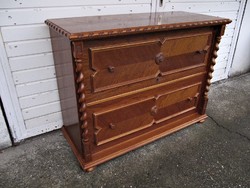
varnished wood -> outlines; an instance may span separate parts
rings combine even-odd
[[[205,121],[205,119],[201,120],[200,119],[199,123],[204,123]]]
[[[148,13],[140,14],[118,15],[88,17],[83,18],[80,17],[76,18],[70,18],[58,19],[46,20],[46,24],[61,34],[64,35],[72,40],[113,36],[128,34],[140,33],[151,32],[152,30],[156,31],[167,30],[171,30],[183,28],[192,28],[206,26],[213,26],[226,24],[231,22],[232,20],[215,17],[198,14],[182,12],[176,12]]]
[[[204,121],[210,83],[220,40],[225,28],[225,24],[230,23],[229,19],[220,18],[182,12],[169,12],[170,13],[124,15],[95,17],[56,19],[46,21],[50,28],[59,91],[64,122],[63,133],[80,163],[83,170],[90,172],[99,164],[195,123]]]

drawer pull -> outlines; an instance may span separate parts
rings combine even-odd
[[[113,73],[115,68],[114,66],[108,66],[108,71],[111,73]]]
[[[155,58],[156,65],[157,63],[158,65],[163,62],[164,62],[165,58],[163,53],[161,52],[157,54]]]
[[[111,129],[115,129],[116,126],[112,123],[110,123],[109,126]]]
[[[204,50],[199,50],[195,52],[198,54],[206,54],[207,52],[207,50],[205,48]]]
[[[198,92],[194,97],[188,97],[188,101],[191,102],[192,100],[196,100],[198,98],[199,94]]]
[[[156,115],[158,111],[158,110],[157,106],[153,106],[151,109],[151,113],[152,115]]]
[[[207,46],[202,50],[195,51],[197,52],[195,53],[202,54],[206,54],[208,52],[209,46]]]

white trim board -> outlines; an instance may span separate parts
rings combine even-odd
[[[15,87],[12,77],[12,74],[10,69],[8,60],[4,47],[1,32],[0,34],[0,93],[5,111],[8,121],[11,132],[13,139],[14,143],[19,142],[23,139],[26,138],[25,133],[25,128],[24,121],[22,115],[21,108],[20,108],[16,90]]]

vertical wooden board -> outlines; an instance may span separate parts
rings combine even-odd
[[[82,16],[105,15],[111,15],[120,14],[133,13],[150,12],[150,4],[134,4],[127,6],[116,5],[104,6],[83,6],[79,7],[79,6],[75,7],[45,8],[32,8],[18,9],[0,10],[0,26],[20,25],[24,24],[28,24],[43,23],[47,19],[57,18],[76,17]]]
[[[35,54],[39,53],[50,52],[52,51],[51,42],[51,40],[49,39],[40,39],[38,40],[32,40],[15,42],[5,43],[5,47],[8,57],[13,57],[27,55]]]
[[[59,89],[57,87],[57,82],[55,78],[53,79],[43,80],[41,81],[29,83],[17,85],[16,87],[17,93],[19,97],[22,97],[35,94],[51,91]]]
[[[27,70],[37,68],[50,66],[54,66],[53,55],[53,54],[49,52],[50,53],[46,53],[31,55],[17,57],[9,58],[9,63],[12,71],[16,71]]]
[[[24,119],[25,120],[26,120],[42,116],[48,115],[52,113],[59,112],[61,111],[60,102],[61,101],[55,101],[57,102],[47,103],[49,104],[44,104],[37,106],[32,107],[24,109],[22,111]]]
[[[31,69],[27,70],[19,71],[13,73],[13,77],[15,84],[20,84],[32,82],[54,78],[55,78],[55,67],[53,66],[46,66],[48,67],[44,67],[35,69]]]
[[[1,0],[1,3],[0,8],[6,9],[19,8],[24,8],[43,7],[53,7],[72,6],[77,6],[96,5],[112,5],[119,4],[117,5],[136,4],[142,4],[151,3],[151,0],[109,0],[104,2],[101,0],[69,0],[52,0],[54,1],[48,0],[44,0],[40,1],[34,0]]]
[[[27,25],[15,26],[1,27],[1,30],[4,42],[10,42],[24,40],[40,39],[44,38],[48,38],[50,37],[49,30],[48,26],[44,24],[34,24],[32,25]]]
[[[59,95],[58,90],[54,90],[52,91],[41,93],[36,94],[27,96],[25,97],[20,97],[19,99],[20,105],[22,109],[31,107],[36,106],[37,106],[49,103],[59,101]]]

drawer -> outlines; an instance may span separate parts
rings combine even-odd
[[[212,32],[205,32],[198,34],[192,34],[168,36],[166,33],[164,37],[157,38],[147,41],[134,43],[130,41],[129,43],[116,44],[113,46],[103,46],[97,47],[93,46],[89,48],[89,64],[92,71],[90,75],[90,87],[92,94],[114,88],[122,87],[125,88],[129,85],[135,84],[151,80],[157,80],[158,76],[163,76],[174,72],[183,71],[194,68],[205,66],[207,55],[210,49],[212,36]]]
[[[92,91],[95,92],[104,90],[137,82],[145,80],[156,77],[159,73],[158,65],[155,62],[155,56],[160,50],[160,46],[159,41],[147,41],[149,42],[134,43],[125,45],[123,44],[110,47],[94,48],[90,48],[90,63],[91,69],[95,71],[91,76]]]
[[[169,90],[169,86],[162,86],[149,91],[144,92],[122,99],[117,99],[113,101],[109,101],[105,103],[90,107],[89,109],[92,113],[93,121],[95,142],[97,146],[107,143],[128,135],[150,127],[156,124],[177,116],[191,110],[194,110],[196,107],[199,99],[199,95],[201,84],[200,82],[191,85],[183,86],[174,90]]]
[[[140,130],[145,128],[151,126],[154,122],[153,116],[151,114],[151,110],[154,105],[154,101],[152,97],[151,99],[147,99],[142,101],[118,108],[103,111],[103,112],[94,113],[93,116],[95,132],[95,141],[98,146],[103,144],[119,138]]]
[[[164,93],[157,96],[156,104],[154,108],[154,118],[156,123],[159,123],[166,120],[181,114],[189,110],[195,109],[199,98],[199,94],[201,85],[200,84],[196,84],[196,85],[189,86],[172,92],[170,93]]]

